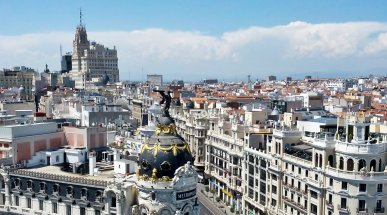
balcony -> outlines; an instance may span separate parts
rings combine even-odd
[[[284,137],[299,137],[297,136],[301,137],[302,133],[301,131],[295,130],[286,129],[282,128],[284,129],[274,129],[273,132],[273,136]]]
[[[328,199],[326,202],[327,208],[333,211],[334,209],[333,203],[328,201]]]
[[[384,215],[385,213],[385,208],[384,207],[382,208],[375,208],[374,211],[374,215]]]
[[[340,213],[344,213],[349,214],[349,210],[347,206],[338,205],[337,207]]]
[[[350,143],[342,141],[336,141],[336,145],[335,147],[336,151],[341,152],[357,154],[378,154],[383,153],[387,151],[387,142],[383,143],[375,143],[373,144],[368,142],[356,143]]]
[[[292,200],[285,198],[283,199],[285,203],[298,210],[305,214],[307,213],[307,211],[305,207],[306,206],[304,206],[299,203],[295,202]]]
[[[329,167],[327,167],[326,170],[327,175],[332,176],[334,176],[342,179],[357,180],[370,180],[371,177],[373,181],[374,180],[383,180],[386,178],[387,174],[387,172],[367,172],[363,174],[363,173],[356,171],[351,171],[341,170],[337,168]]]
[[[357,212],[356,210],[357,214],[358,215],[367,215],[368,213],[368,209],[366,208],[357,208]]]
[[[319,134],[314,137],[304,136],[302,136],[301,140],[306,143],[322,148],[329,148],[334,146],[334,136],[330,134]]]

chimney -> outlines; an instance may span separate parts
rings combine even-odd
[[[90,153],[89,151],[89,175],[94,175],[94,170],[96,166],[96,153],[95,151],[91,151]]]
[[[115,161],[120,159],[120,153],[119,149],[113,149],[113,160]]]

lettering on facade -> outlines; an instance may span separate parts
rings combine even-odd
[[[196,189],[193,189],[193,190],[182,192],[176,193],[176,200],[182,200],[190,198],[196,196]]]

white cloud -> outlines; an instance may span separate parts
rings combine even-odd
[[[312,24],[298,21],[283,25],[268,27],[252,27],[224,33],[219,36],[207,35],[199,32],[179,31],[172,31],[161,29],[150,29],[130,31],[93,32],[89,29],[88,38],[110,47],[116,46],[119,54],[119,65],[122,79],[128,79],[131,72],[131,78],[140,79],[139,68],[143,67],[147,68],[145,72],[160,73],[166,74],[168,80],[175,77],[187,79],[192,78],[198,79],[207,76],[229,78],[235,78],[235,74],[254,74],[259,77],[263,75],[305,72],[313,70],[322,71],[339,69],[352,70],[371,70],[375,68],[387,68],[387,62],[373,60],[375,56],[380,58],[387,57],[387,23],[369,22],[359,22]],[[62,44],[64,51],[71,51],[73,37],[74,32],[45,32],[11,36],[0,36],[0,67],[10,67],[16,65],[25,65],[42,70],[46,63],[53,69],[59,69],[59,45]],[[356,64],[350,61],[355,58]]]

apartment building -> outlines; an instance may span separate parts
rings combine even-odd
[[[245,159],[244,174],[244,179],[246,190],[243,196],[243,202],[244,214],[324,214],[328,215],[341,214],[385,214],[386,196],[385,182],[387,178],[384,172],[384,168],[386,160],[386,133],[379,132],[386,130],[377,126],[370,129],[371,124],[368,118],[363,116],[350,115],[343,118],[320,118],[298,121],[297,129],[284,126],[278,126],[273,130],[273,134],[268,136],[267,140],[266,151],[261,149],[249,146],[244,148]]]
[[[0,86],[4,88],[19,88],[20,92],[19,91],[19,95],[22,100],[34,100],[35,80],[38,75],[38,73],[34,70],[30,68],[23,66],[16,66],[18,67],[14,67],[11,69],[3,69],[0,73]]]
[[[180,108],[180,111],[176,110],[172,112],[175,119],[176,124],[178,132],[184,137],[186,141],[189,145],[194,159],[194,166],[201,170],[204,170],[205,156],[205,142],[207,135],[207,133],[209,126],[208,114],[206,110],[202,109],[184,109]]]
[[[243,196],[242,173],[244,139],[245,126],[239,123],[235,120],[229,120],[222,118],[214,118],[216,119],[209,118],[209,130],[207,134],[206,147],[205,172],[210,181],[210,189],[215,190],[217,196],[222,200],[238,210],[242,207],[241,197]]]

